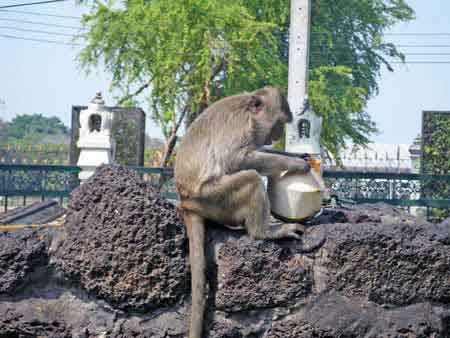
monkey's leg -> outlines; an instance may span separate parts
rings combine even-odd
[[[299,224],[276,224],[270,227],[270,203],[261,178],[255,170],[245,170],[232,175],[225,175],[215,182],[211,182],[203,186],[201,191],[203,210],[198,209],[202,216],[222,223],[226,223],[234,225],[240,225],[244,224],[250,236],[256,239],[275,239],[288,237],[297,239],[301,238],[298,233],[304,230],[303,226]]]
[[[183,216],[187,229],[189,241],[189,254],[191,273],[191,312],[189,332],[189,338],[201,338],[203,331],[204,314],[206,301],[206,263],[204,247],[205,239],[205,231],[204,220],[196,214],[188,211],[183,211]]]

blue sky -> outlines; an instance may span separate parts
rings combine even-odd
[[[9,120],[17,114],[26,113],[41,113],[47,116],[59,116],[65,124],[70,125],[70,113],[71,105],[86,104],[98,90],[102,91],[108,102],[112,102],[108,89],[108,75],[101,70],[88,75],[81,70],[75,61],[77,49],[70,46],[5,38],[0,36],[0,117]],[[445,53],[449,55],[431,56],[408,56],[407,61],[448,61],[449,64],[417,64],[395,65],[395,73],[383,71],[379,82],[380,94],[369,102],[367,110],[378,125],[381,133],[373,137],[374,141],[385,143],[410,143],[421,130],[421,110],[450,110],[450,52],[450,47],[423,47],[419,48],[406,47],[400,49],[406,53]],[[409,0],[408,3],[415,9],[417,19],[409,23],[397,25],[390,33],[450,33],[450,21],[447,16],[450,11],[450,0]],[[76,31],[69,29],[6,21],[1,19],[25,20],[70,26],[77,26],[77,20],[13,13],[0,12],[0,35],[5,35],[52,40],[69,41],[67,37],[10,30],[5,27],[50,31],[71,34]],[[14,10],[76,16],[80,16],[85,9],[70,2],[63,2],[37,6],[15,8]],[[450,45],[450,36],[392,36],[388,39],[403,45]],[[162,137],[159,129],[147,118],[147,133],[155,137]],[[0,0],[0,5],[26,2],[29,0]]]

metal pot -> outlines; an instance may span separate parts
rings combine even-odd
[[[306,219],[316,214],[321,209],[323,200],[322,191],[325,189],[322,178],[313,169],[306,174],[290,173],[284,172],[277,176],[270,177],[268,181],[268,194],[271,206],[271,210],[274,215],[286,220],[296,222]]]

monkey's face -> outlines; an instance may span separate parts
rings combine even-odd
[[[282,123],[279,119],[274,125],[272,128],[270,138],[271,143],[275,141],[277,141],[283,136],[284,132],[284,123]]]
[[[293,115],[291,111],[288,103],[285,97],[278,90],[278,98],[277,103],[272,109],[272,119],[276,122],[273,122],[271,129],[271,134],[270,136],[271,142],[278,141],[284,134],[284,127],[286,123],[290,123],[293,119]]]
[[[256,118],[252,119],[252,132],[254,137],[254,141],[257,146],[269,145],[272,144],[273,139],[273,135],[272,130],[273,124],[269,119],[265,118]]]
[[[277,141],[284,135],[284,124],[292,122],[293,116],[288,103],[285,97],[279,89],[269,87],[262,90],[257,91],[251,98],[249,106],[253,122],[253,131],[257,145],[271,145],[273,141]]]
[[[284,123],[291,123],[293,120],[293,115],[291,111],[290,107],[287,100],[285,96],[280,93],[279,99],[280,105],[280,116],[284,117],[282,118],[282,122]]]
[[[275,120],[267,118],[266,120],[259,121],[255,121],[255,127],[254,131],[258,145],[270,145],[274,142],[279,140],[284,134],[284,127],[285,123],[282,120],[278,119]]]

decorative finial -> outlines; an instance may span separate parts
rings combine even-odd
[[[97,92],[95,96],[92,100],[91,103],[98,104],[103,104],[105,103],[101,93],[100,91],[98,92]]]

